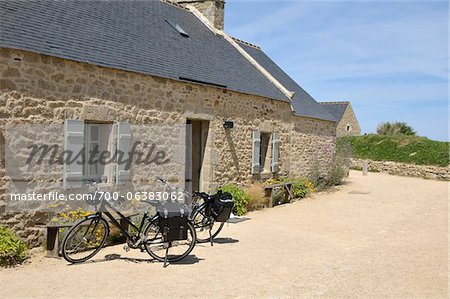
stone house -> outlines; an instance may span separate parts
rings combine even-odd
[[[244,186],[256,180],[279,176],[304,177],[317,165],[325,175],[335,150],[336,119],[321,106],[258,47],[230,36],[223,31],[224,2],[217,0],[171,2],[165,1],[0,1],[0,38],[0,150],[5,148],[5,126],[9,124],[66,124],[60,136],[60,146],[71,147],[70,134],[75,132],[83,145],[102,144],[98,135],[117,140],[118,148],[122,129],[125,136],[130,131],[126,124],[151,125],[155,124],[178,125],[189,125],[191,134],[185,152],[193,159],[186,181],[186,188],[210,191],[218,185],[234,181]],[[36,214],[7,212],[5,185],[9,175],[5,170],[5,151],[0,153],[1,190],[0,223],[13,227],[32,245],[40,244],[40,230],[34,226],[43,220]],[[80,177],[106,176],[108,185],[120,184],[123,172],[119,167],[113,167],[106,173],[93,172],[82,167],[78,170]],[[55,169],[57,177],[61,178],[60,189],[73,184],[70,166]],[[112,128],[102,133],[97,126],[105,124]]]
[[[350,101],[344,101],[340,102],[318,102],[330,115],[332,115],[337,124],[336,131],[336,137],[347,136],[356,136],[361,134],[361,129],[357,118],[351,105]]]

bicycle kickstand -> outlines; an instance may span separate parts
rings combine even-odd
[[[213,239],[211,233],[211,227],[209,230],[209,237],[211,246],[215,246],[213,244]]]
[[[168,260],[168,255],[169,247],[171,246],[167,246],[165,254],[164,265],[163,263],[163,268],[165,268],[169,265]]]

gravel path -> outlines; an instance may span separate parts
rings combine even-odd
[[[352,172],[346,184],[335,192],[316,194],[313,198],[248,214],[249,220],[226,226],[218,242],[212,248],[208,245],[197,245],[189,259],[180,264],[174,264],[164,269],[161,263],[152,262],[146,254],[136,251],[124,252],[121,245],[103,249],[94,261],[79,265],[69,265],[63,260],[42,258],[40,254],[35,254],[30,264],[12,269],[0,270],[0,297],[131,297],[276,297],[409,297],[448,297],[448,183],[437,181],[400,177],[371,173],[365,178],[358,172]]]

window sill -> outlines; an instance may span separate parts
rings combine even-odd
[[[271,178],[272,174],[273,173],[266,171],[264,171],[260,173],[259,174],[262,179],[267,179]]]

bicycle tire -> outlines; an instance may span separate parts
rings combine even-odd
[[[206,238],[199,237],[199,235],[197,232],[203,228],[204,228],[204,226],[195,221],[199,214],[203,216],[203,218],[199,221],[202,222],[207,217],[204,212],[205,208],[204,206],[203,208],[195,212],[195,213],[192,218],[193,223],[194,221],[194,226],[196,230],[197,236],[197,242],[199,243],[203,243],[210,242],[210,239],[209,234]],[[213,240],[219,234],[222,229],[224,225],[224,222],[214,222],[213,227],[211,230],[211,236]],[[207,221],[211,221],[209,218]]]
[[[67,261],[71,263],[81,263],[87,261],[98,253],[104,245],[109,234],[109,226],[106,220],[99,216],[95,216],[97,217],[92,217],[83,219],[70,228],[70,229],[64,238],[62,243],[62,247],[61,251],[63,258]],[[86,222],[92,222],[87,226],[87,230],[84,236],[88,233],[91,225],[95,221],[99,221],[95,225],[92,231],[91,236],[94,234],[94,230],[97,228],[99,223],[103,224],[104,229],[104,233],[93,252],[89,254],[85,257],[79,258],[77,259],[70,256],[69,251],[67,247],[76,235],[75,235],[80,228],[86,227]]]
[[[188,248],[180,254],[173,256],[173,252],[174,247],[173,246],[169,248],[169,251],[172,255],[167,258],[167,262],[175,262],[181,260],[190,254],[195,246],[196,242],[196,233],[194,227],[190,221],[188,223],[188,237],[191,236],[191,239]],[[145,249],[150,256],[155,259],[159,261],[164,262],[165,260],[165,246],[170,245],[162,242],[155,243],[151,243],[148,239],[144,244]],[[153,231],[157,230],[153,240],[157,239],[158,234],[162,237],[160,231],[157,217],[148,223],[144,230],[144,236],[149,236],[149,230],[152,229]],[[162,253],[164,253],[164,255],[158,254],[152,249],[157,248],[162,249]],[[159,244],[164,247],[158,246],[151,247],[153,245],[157,245]],[[173,242],[179,242],[178,240]]]

